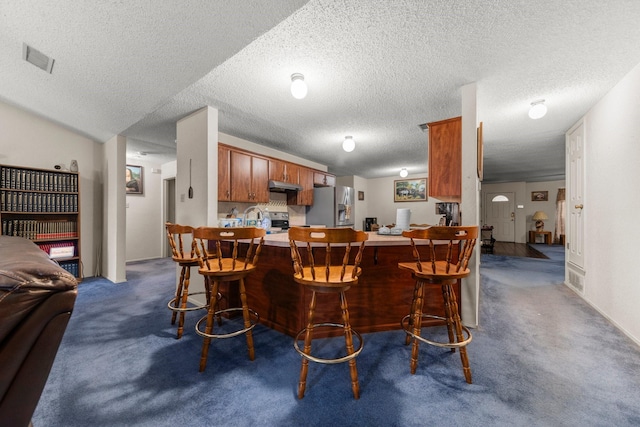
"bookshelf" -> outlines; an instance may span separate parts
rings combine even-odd
[[[79,279],[82,275],[80,243],[79,174],[75,172],[41,169],[9,165],[0,165],[0,212],[1,234],[26,238],[34,242],[63,268]]]

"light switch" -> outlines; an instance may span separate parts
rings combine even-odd
[[[180,196],[180,200],[181,202],[185,202],[185,194],[181,194]]]

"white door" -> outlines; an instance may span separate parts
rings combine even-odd
[[[506,242],[515,242],[515,196],[513,192],[506,192],[502,193],[485,193],[485,225],[490,225],[494,227],[493,232],[493,236],[497,241]]]
[[[568,262],[584,270],[585,263],[584,256],[584,146],[584,122],[581,121],[567,133],[567,152],[569,175],[567,193],[567,220],[568,226],[566,239],[567,257]]]

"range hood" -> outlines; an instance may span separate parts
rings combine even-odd
[[[278,192],[297,191],[302,191],[302,186],[281,181],[269,180],[269,192]]]

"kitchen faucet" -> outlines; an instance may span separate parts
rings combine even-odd
[[[264,218],[264,213],[262,209],[261,209],[256,205],[252,205],[254,206],[250,206],[244,210],[242,217],[242,227],[247,226],[246,219],[247,213],[251,211],[252,210],[257,210],[260,214],[260,219]]]

